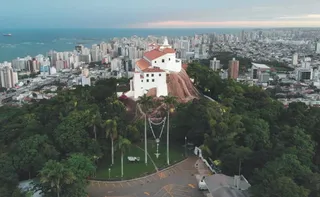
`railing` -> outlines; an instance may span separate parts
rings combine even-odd
[[[198,156],[206,165],[210,170],[212,173],[217,174],[217,173],[210,165],[207,160],[203,158],[202,154],[202,150],[198,147],[195,147],[194,152],[194,154]]]

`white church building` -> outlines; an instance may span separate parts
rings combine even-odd
[[[135,66],[135,72],[133,78],[130,82],[130,91],[126,93],[126,96],[136,99],[143,95],[147,93],[150,89],[155,88],[157,97],[164,96],[168,96],[168,89],[166,79],[167,75],[171,72],[180,72],[182,68],[182,64],[181,60],[176,58],[176,52],[168,43],[167,37],[166,39],[165,37],[163,45],[153,47],[153,49],[145,53],[144,54],[142,59],[136,61]]]

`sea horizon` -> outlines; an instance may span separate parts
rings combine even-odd
[[[98,44],[104,41],[107,41],[115,37],[129,37],[134,36],[147,37],[148,35],[173,37],[176,36],[189,36],[197,34],[212,33],[234,33],[239,32],[244,28],[174,28],[176,29],[168,28],[159,29],[157,28],[149,28],[147,29],[137,28],[66,28],[0,28],[0,34],[12,34],[12,36],[4,36],[0,35],[0,62],[6,61],[10,62],[18,57],[22,58],[27,56],[31,56],[33,57],[39,54],[43,54],[44,55],[51,50],[60,51],[73,51],[75,45],[82,44],[87,47],[89,47],[93,44]]]
[[[0,62],[6,61],[10,62],[18,57],[22,58],[28,56],[33,57],[40,54],[47,55],[45,54],[51,50],[60,51],[73,51],[75,45],[82,44],[87,47],[89,47],[94,44],[98,44],[104,41],[105,42],[115,37],[130,37],[135,35],[141,37],[146,37],[150,35],[157,36],[166,36],[170,37],[183,36],[191,36],[197,34],[215,33],[220,34],[238,33],[243,30],[262,29],[266,28],[75,28],[71,28],[0,28],[0,34],[12,34],[12,36],[4,36],[0,35]]]

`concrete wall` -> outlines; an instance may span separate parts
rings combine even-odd
[[[182,64],[180,59],[178,59],[175,57],[175,53],[169,53],[152,61],[152,66],[154,67],[158,67],[164,70],[172,72],[180,72],[182,68]],[[164,60],[164,62],[161,61]]]
[[[166,73],[164,72],[151,72],[145,73],[141,72],[135,72],[133,80],[133,84],[134,88],[130,88],[134,90],[134,97],[136,100],[139,96],[143,96],[149,89],[153,88],[157,88],[157,97],[160,96],[167,96],[168,94],[167,86],[166,81]]]

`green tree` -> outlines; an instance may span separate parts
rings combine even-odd
[[[117,137],[118,133],[117,128],[117,124],[116,120],[112,120],[110,119],[106,121],[105,120],[104,126],[105,130],[106,138],[110,138],[111,142],[111,156],[112,166],[114,163],[114,141]]]
[[[123,160],[124,154],[130,147],[131,143],[128,139],[124,138],[121,136],[119,136],[118,142],[120,153],[121,151],[121,176],[122,178],[124,174],[123,167],[123,162],[124,162]]]
[[[19,182],[18,175],[15,170],[13,166],[11,165],[10,158],[6,157],[8,156],[1,155],[0,160],[0,192],[1,196],[6,197],[12,197],[17,187]]]
[[[310,191],[303,187],[296,184],[291,178],[282,176],[282,177],[277,178],[268,184],[261,187],[254,187],[251,189],[253,196],[254,197],[308,197]]]
[[[16,145],[10,154],[12,165],[19,173],[25,171],[29,174],[28,178],[31,179],[35,172],[38,172],[43,166],[47,160],[51,159],[55,159],[58,157],[58,153],[53,145],[48,144],[49,141],[47,136],[43,135],[34,135],[24,139],[20,140]]]
[[[249,157],[252,152],[252,151],[250,148],[241,146],[239,147],[232,147],[224,151],[224,155],[223,153],[221,157],[222,165],[222,170],[226,173],[230,175],[237,174],[241,175],[242,173],[243,164],[247,162]]]
[[[98,106],[95,105],[90,111],[90,119],[88,123],[89,126],[93,128],[94,138],[96,141],[97,139],[97,125],[100,125],[101,121],[101,116],[99,111]]]
[[[69,169],[65,168],[63,164],[56,161],[50,160],[45,164],[43,168],[40,172],[40,182],[43,184],[50,184],[52,190],[54,190],[57,197],[60,197],[61,187],[65,184],[71,184],[76,180],[76,176]]]
[[[66,168],[67,168],[76,176],[76,180],[71,184],[63,186],[63,191],[62,193],[64,197],[86,197],[87,193],[86,188],[88,184],[87,178],[91,176],[95,171],[95,167],[90,159],[82,154],[73,154],[63,163]]]
[[[138,142],[140,140],[141,136],[141,135],[136,125],[135,124],[131,124],[126,127],[126,132],[124,136],[125,137],[129,139],[133,142]]]
[[[145,93],[144,95],[139,97],[138,102],[138,103],[141,107],[141,108],[144,113],[148,113],[153,104],[153,100],[152,97],[148,96]]]
[[[263,119],[259,119],[248,117],[247,117],[243,119],[243,123],[246,131],[244,133],[244,141],[246,146],[253,150],[259,150],[267,148],[271,146],[270,137],[269,124],[265,121]]]

